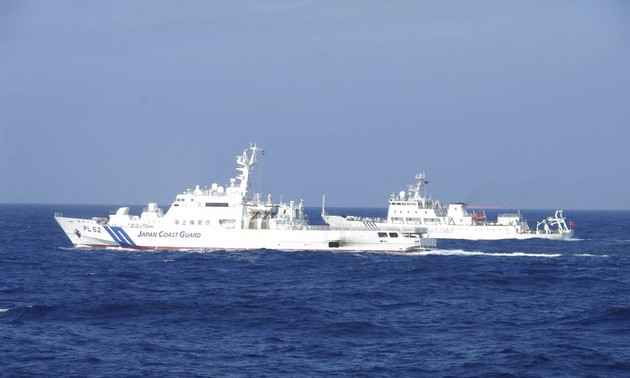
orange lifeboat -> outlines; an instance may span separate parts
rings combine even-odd
[[[472,216],[472,220],[476,222],[484,222],[486,221],[486,217],[484,212],[480,213],[475,212]]]

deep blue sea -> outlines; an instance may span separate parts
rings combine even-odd
[[[56,210],[68,216],[106,216],[117,206],[23,205],[0,205],[0,376],[111,377],[115,376],[238,377],[286,376],[433,377],[521,377],[630,376],[630,211],[564,211],[577,224],[575,241],[439,241],[439,251],[412,254],[255,251],[165,252],[74,249],[51,217]],[[385,215],[385,209],[328,209],[361,215]],[[523,211],[531,226],[553,211]],[[321,223],[317,209],[309,209],[311,223]]]

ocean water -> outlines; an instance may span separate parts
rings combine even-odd
[[[630,211],[565,211],[566,217],[577,223],[575,241],[514,240],[490,242],[440,241],[438,251],[413,254],[249,251],[177,252],[73,249],[51,216],[58,210],[69,216],[106,216],[116,206],[0,205],[0,376],[97,376],[259,377],[263,376],[500,377],[630,376]],[[531,225],[553,211],[523,211]],[[328,210],[367,215],[382,215],[385,209]],[[308,209],[313,223],[318,223],[318,209]]]

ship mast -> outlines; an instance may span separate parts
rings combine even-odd
[[[240,180],[239,187],[239,191],[242,196],[244,196],[248,193],[250,184],[249,180],[252,168],[258,162],[257,157],[259,152],[262,152],[264,155],[264,151],[258,148],[255,143],[250,144],[251,155],[248,155],[247,149],[245,149],[242,155],[236,157],[237,168],[236,169],[241,172],[236,178]]]
[[[424,172],[415,175],[416,182],[417,183],[412,185],[408,185],[409,189],[409,197],[417,200],[423,197],[424,195],[424,186],[426,182],[425,179],[426,177]]]

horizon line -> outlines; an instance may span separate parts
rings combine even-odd
[[[104,203],[62,203],[30,202],[16,202],[12,203],[8,202],[0,202],[0,206],[35,206],[39,205],[56,206],[106,206],[139,207],[147,206],[147,203],[139,204]],[[561,208],[555,207],[551,208],[531,207],[508,207],[504,206],[498,207],[477,207],[473,205],[466,208],[470,209],[479,210],[483,209],[490,210],[552,210],[575,211],[630,211],[630,208],[625,208],[621,209],[617,208]],[[326,208],[355,209],[387,209],[387,206],[332,206],[326,205]],[[303,206],[307,209],[321,209],[321,206]],[[166,205],[158,203],[158,206],[169,208],[170,204]]]

